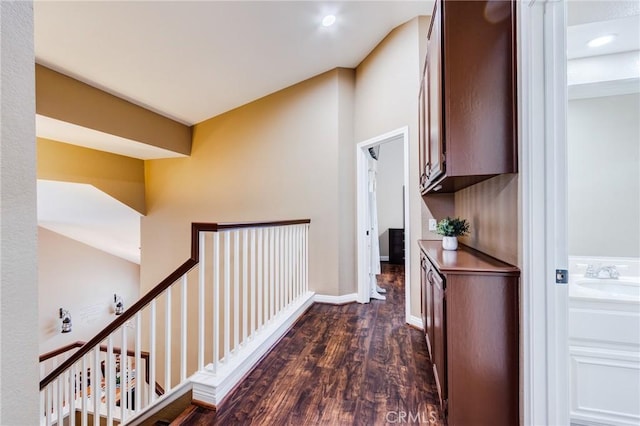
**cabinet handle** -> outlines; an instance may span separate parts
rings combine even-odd
[[[427,179],[427,174],[423,172],[420,177],[420,184],[423,185],[426,183]]]

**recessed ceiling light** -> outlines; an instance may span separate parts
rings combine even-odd
[[[334,24],[336,20],[336,19],[335,15],[333,15],[329,14],[331,15],[326,15],[322,20],[322,24],[324,27],[328,27]]]
[[[591,40],[587,43],[588,47],[593,48],[602,46],[612,42],[615,38],[616,36],[612,34],[608,35],[602,36]]]

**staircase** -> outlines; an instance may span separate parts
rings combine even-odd
[[[308,236],[310,219],[273,222],[247,223],[193,223],[191,233],[191,257],[86,344],[77,343],[47,358],[41,365],[40,403],[41,425],[137,424],[154,412],[189,393],[195,402],[215,407],[312,303],[313,295],[308,288]]]

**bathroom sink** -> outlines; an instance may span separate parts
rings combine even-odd
[[[611,295],[630,296],[640,298],[640,283],[632,281],[609,279],[592,279],[584,278],[576,280],[575,284],[583,288],[600,292]]]

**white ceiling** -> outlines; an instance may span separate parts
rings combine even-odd
[[[632,51],[640,49],[640,15],[600,21],[567,27],[567,47],[568,59],[572,59],[600,55],[604,55]],[[607,35],[615,35],[616,37],[611,43],[598,47],[589,47],[588,42],[595,38]]]
[[[35,0],[35,56],[39,63],[189,125],[197,123],[336,67],[356,67],[392,29],[418,15],[430,15],[434,1],[349,1],[337,2],[303,1],[292,2],[276,1],[67,1]],[[139,263],[139,214],[90,186],[52,182],[39,182],[39,218],[41,226]],[[637,48],[640,1],[570,1],[568,5],[568,54],[573,60],[573,73],[580,73],[579,66],[586,63],[593,71],[592,57],[610,61],[614,53]],[[140,158],[160,158],[167,153],[146,151],[149,147],[136,145],[125,139],[114,141],[97,132],[73,128],[51,120],[38,118],[38,135],[49,138]],[[592,53],[584,49],[584,43],[602,32],[622,33],[615,43]],[[337,14],[337,22],[332,28],[322,28],[319,21],[328,13]]]
[[[47,229],[135,263],[140,263],[140,214],[134,210],[94,187],[87,184],[83,184],[42,180],[38,180],[38,225]]]
[[[419,15],[430,15],[433,1],[350,1],[334,2],[312,1],[130,1],[126,2],[104,1],[35,1],[35,53],[39,63],[186,124],[195,124],[336,67],[355,68],[393,28]],[[319,22],[328,13],[336,14],[337,20],[333,27],[323,28]]]
[[[336,67],[356,67],[392,29],[418,15],[430,15],[433,1],[357,1],[335,2],[305,1],[292,2],[270,1],[124,1],[60,1],[36,0],[34,4],[35,24],[35,49],[37,62],[132,102],[189,125],[205,120]],[[140,215],[90,185],[39,181],[39,222],[41,226],[116,255],[139,263],[139,227]],[[37,117],[37,136],[144,159],[168,157],[169,153],[132,141],[44,117]],[[328,12],[337,15],[336,24],[329,28],[321,28],[320,21]]]
[[[640,91],[640,1],[570,1],[568,9],[568,21],[571,25],[567,28],[567,80],[569,87],[570,98],[600,96],[629,93],[636,93]],[[604,35],[616,35],[611,43],[598,47],[588,47],[588,42]]]
[[[569,26],[579,25],[591,22],[613,20],[636,15],[640,15],[640,1],[636,0],[567,0],[567,22]]]

